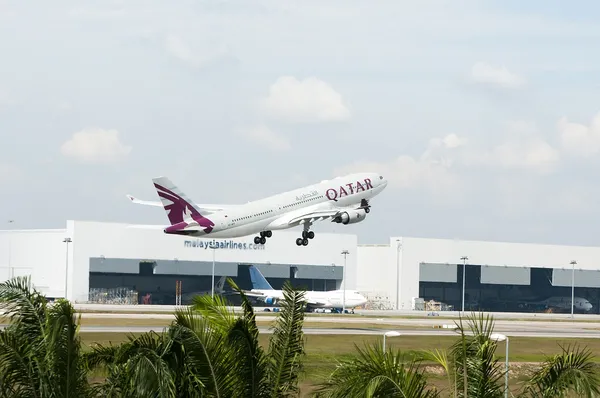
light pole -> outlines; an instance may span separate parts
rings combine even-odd
[[[212,270],[211,277],[212,275],[211,281],[212,279],[211,286],[211,298],[214,298],[214,294],[215,278],[215,256],[216,246],[213,246],[213,251],[212,266]]]
[[[508,396],[508,386],[509,364],[508,360],[509,350],[509,340],[508,336],[498,333],[493,333],[490,335],[490,339],[497,342],[501,341],[505,341],[506,342],[505,365],[505,390],[504,394],[505,398],[509,397]]]
[[[463,259],[463,263],[462,282],[462,307],[461,311],[463,316],[464,316],[465,298],[465,287],[466,267],[466,262],[469,258],[466,256],[460,257],[462,261]]]
[[[69,253],[68,249],[69,247],[69,243],[73,240],[69,237],[63,239],[63,242],[66,243],[66,254],[65,273],[65,299],[67,299],[68,277],[68,265]]]
[[[8,257],[9,276],[9,280],[10,279],[14,278],[14,271],[12,267],[12,251],[11,253],[12,247],[12,234],[13,233],[9,232],[9,238]],[[12,224],[15,220],[8,220],[8,224]]]
[[[574,316],[574,272],[575,268],[574,268],[577,263],[577,262],[573,260],[569,263],[572,265],[572,277],[571,296],[571,318],[575,317]]]
[[[401,335],[402,334],[396,331],[388,331],[383,334],[383,351],[385,354],[386,346],[386,337],[396,337]]]
[[[400,310],[400,275],[399,254],[401,246],[401,244],[400,239],[396,239],[396,249],[397,253],[396,258],[396,265],[397,269],[396,276],[396,297],[397,295],[396,304],[396,310]]]
[[[340,253],[344,256],[343,278],[342,282],[343,284],[343,308],[342,312],[344,315],[345,311],[345,304],[346,284],[346,263],[347,263],[346,259],[349,252],[348,250],[344,250]]]

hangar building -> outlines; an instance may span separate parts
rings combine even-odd
[[[236,239],[198,239],[164,234],[162,230],[126,224],[79,221],[68,221],[66,229],[8,231],[0,232],[0,280],[21,275],[30,275],[34,285],[49,298],[66,297],[75,302],[99,301],[99,297],[89,297],[104,292],[125,300],[125,296],[137,293],[140,303],[142,297],[151,297],[153,304],[174,304],[179,280],[181,293],[210,291],[213,260],[215,267],[215,279],[224,276],[238,278],[238,264],[255,264],[276,289],[281,287],[284,281],[291,278],[293,285],[313,290],[331,290],[339,287],[342,279],[344,258],[339,254],[344,250],[350,250],[357,247],[357,236],[320,233],[307,247],[295,245],[297,231],[279,231],[270,238],[265,246],[253,244],[253,236]],[[348,267],[354,269],[356,257],[347,256]],[[246,286],[238,283],[242,288],[250,288],[248,279]],[[348,281],[353,280],[352,276],[347,276]]]
[[[550,306],[556,311],[569,312],[573,285],[577,312],[600,313],[600,247],[561,246],[555,245],[417,238],[407,237],[392,237],[387,245],[362,245],[358,247],[356,277],[358,290],[378,287],[388,298],[394,309],[408,310],[413,308],[413,297],[436,301],[449,305],[455,310],[462,310],[463,270],[465,268],[465,310],[482,310],[496,312],[541,312],[547,310],[549,298]]]
[[[160,304],[174,304],[179,290],[183,295],[210,291],[213,260],[215,265],[215,282],[222,276],[230,276],[243,288],[250,288],[250,281],[241,274],[240,265],[255,264],[277,290],[286,280],[310,290],[330,290],[342,287],[342,279],[346,278],[346,288],[359,290],[369,298],[368,308],[408,310],[418,308],[415,298],[441,303],[441,309],[461,310],[463,297],[463,268],[466,269],[464,295],[465,309],[518,312],[539,312],[547,310],[550,302],[553,307],[570,308],[572,284],[578,312],[600,313],[600,247],[586,247],[403,237],[391,237],[388,244],[360,246],[356,235],[319,233],[306,247],[294,244],[299,231],[276,231],[265,246],[253,244],[253,235],[244,238],[211,240],[166,235],[159,229],[126,224],[80,221],[67,221],[66,228],[46,230],[16,230],[0,231],[0,280],[19,275],[31,275],[33,284],[49,298],[66,297],[75,302],[130,302]],[[346,250],[350,253],[346,257],[341,253]],[[579,298],[588,304],[579,305]]]

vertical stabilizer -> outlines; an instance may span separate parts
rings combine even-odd
[[[202,216],[199,210],[175,184],[174,185],[168,177],[153,178],[153,182],[161,202],[167,214],[169,220],[172,226],[183,223],[190,224],[195,221],[200,226],[205,228],[204,232],[209,233],[214,225],[212,221]]]
[[[249,271],[253,289],[264,290],[274,290],[273,288],[259,270],[253,265],[249,265]]]

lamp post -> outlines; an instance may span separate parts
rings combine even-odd
[[[14,271],[12,265],[12,251],[11,253],[12,247],[12,234],[13,233],[9,232],[9,238],[8,257],[9,279],[15,278],[14,277]],[[8,224],[12,224],[15,220],[8,220]]]
[[[464,316],[465,298],[465,287],[466,267],[466,262],[469,258],[466,256],[460,257],[462,261],[463,259],[463,263],[462,282],[462,306],[461,311],[463,316]]]
[[[342,282],[343,284],[343,308],[342,313],[345,313],[345,305],[346,285],[346,265],[347,261],[346,260],[349,253],[349,251],[348,250],[344,250],[340,253],[344,256],[343,278]]]
[[[212,262],[211,285],[211,298],[214,298],[214,294],[215,278],[215,258],[216,246],[213,246],[213,255]]]
[[[574,272],[575,268],[574,268],[577,263],[577,262],[573,260],[569,263],[572,265],[572,275],[571,294],[571,318],[574,318]]]
[[[383,334],[383,350],[385,354],[386,346],[386,337],[396,337],[401,335],[402,334],[396,331],[388,331]]]
[[[505,389],[504,394],[505,398],[509,397],[508,396],[508,386],[509,364],[508,360],[509,350],[509,340],[508,336],[498,333],[493,333],[490,335],[490,339],[497,342],[501,341],[505,341],[506,342],[505,365]]]
[[[63,239],[63,242],[66,243],[66,250],[65,277],[65,299],[67,299],[68,278],[68,268],[69,250],[68,252],[69,245],[72,241],[73,240],[69,237]]]
[[[396,257],[396,289],[396,310],[400,310],[400,275],[399,254],[401,246],[401,244],[400,239],[396,239],[396,252],[397,250]]]

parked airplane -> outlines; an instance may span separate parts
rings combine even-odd
[[[569,312],[571,309],[571,297],[557,296],[553,296],[541,301],[534,303],[529,304],[541,304],[547,306],[548,308],[552,308],[564,311],[568,310]],[[573,309],[585,312],[589,312],[594,306],[586,299],[581,297],[574,297],[573,304]]]
[[[200,295],[211,295],[212,291],[211,289],[206,291],[201,291],[189,292],[182,295],[182,304],[187,304],[191,303],[194,297]],[[225,292],[225,288],[226,276],[221,276],[215,285],[214,291],[215,295],[221,295]]]
[[[255,244],[265,244],[267,239],[272,236],[272,231],[291,228],[302,225],[303,229],[302,236],[296,239],[297,246],[306,246],[315,234],[309,229],[315,221],[330,219],[334,222],[346,225],[363,221],[370,210],[369,200],[380,193],[386,187],[388,182],[383,176],[373,173],[359,173],[322,181],[317,184],[279,194],[244,204],[234,205],[206,205],[194,203],[166,177],[153,178],[153,182],[161,202],[146,201],[127,195],[132,202],[138,204],[164,207],[171,225],[163,229],[164,233],[198,237],[231,238],[259,234],[254,239]]]
[[[354,308],[364,305],[367,301],[365,297],[355,290],[346,290],[344,296],[344,290],[334,290],[332,291],[305,291],[305,298],[307,305],[306,310],[310,312],[318,308],[322,308],[343,309],[344,305],[354,313]],[[249,271],[253,289],[249,291],[244,291],[244,294],[249,297],[253,297],[265,302],[268,305],[274,305],[284,300],[283,291],[274,289],[258,269],[254,266],[250,264]]]

